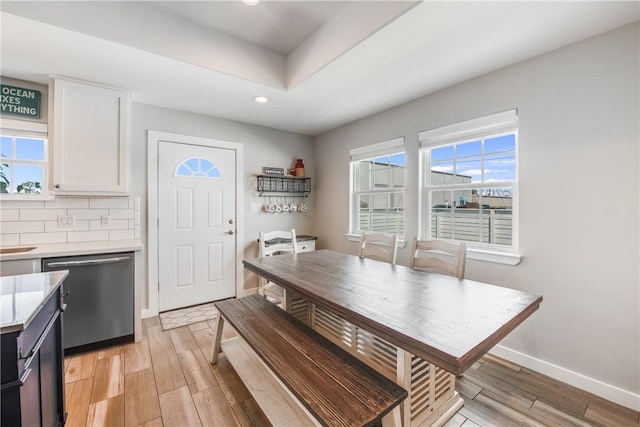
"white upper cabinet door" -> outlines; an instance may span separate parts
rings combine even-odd
[[[128,193],[129,162],[128,131],[128,119],[130,102],[129,93],[123,90],[61,79],[52,79],[50,86],[52,102],[51,114],[53,126],[53,159],[52,168],[53,172],[52,189],[56,194],[123,195]]]

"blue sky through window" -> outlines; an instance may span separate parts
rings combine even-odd
[[[395,154],[388,156],[383,156],[375,158],[374,161],[377,163],[384,164],[388,164],[398,166],[405,166],[405,154],[403,153],[397,153],[399,154]]]
[[[454,144],[435,148],[431,150],[431,170],[434,171],[471,177],[471,182],[495,182],[515,180],[515,134],[509,134],[487,139]]]
[[[185,177],[216,178],[221,178],[221,172],[212,162],[204,158],[191,158],[182,162],[178,167],[176,171],[176,176]]]

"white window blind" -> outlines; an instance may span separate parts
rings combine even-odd
[[[350,162],[373,158],[381,156],[394,154],[404,151],[404,137],[397,138],[361,147],[354,148],[350,150]]]
[[[484,137],[488,135],[505,133],[517,130],[518,123],[517,110],[511,110],[495,114],[440,127],[418,133],[421,148],[462,141],[466,141]]]

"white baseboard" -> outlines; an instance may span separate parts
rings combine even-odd
[[[141,312],[141,318],[144,319],[156,316],[159,314],[158,311],[156,311],[149,309],[142,309]]]
[[[605,399],[640,412],[640,395],[628,391],[578,373],[530,356],[508,348],[501,345],[497,345],[489,352],[492,354],[522,366],[553,378],[573,386],[592,393]]]

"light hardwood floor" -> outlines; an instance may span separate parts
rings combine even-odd
[[[65,378],[66,408],[68,413],[67,426],[147,426],[151,427],[230,426],[265,426],[269,424],[223,355],[215,367],[208,364],[213,340],[212,322],[203,322],[167,331],[162,331],[159,318],[144,319],[144,341],[72,356],[65,358]],[[489,356],[477,363],[457,381],[457,388],[466,401],[464,407],[448,422],[447,426],[597,426],[640,426],[639,413],[612,403],[514,364]],[[222,337],[234,336],[235,332],[227,327]]]

